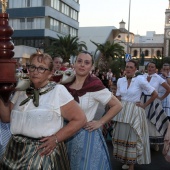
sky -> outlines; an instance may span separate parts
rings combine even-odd
[[[122,20],[126,23],[125,27],[128,31],[129,9],[129,4],[130,0],[79,0],[80,6],[79,21],[80,27],[97,26],[113,26],[119,29],[119,24]],[[146,35],[147,30],[148,31],[155,31],[157,35],[158,34],[164,34],[165,14],[166,9],[168,9],[169,5],[169,0],[131,0],[130,11],[130,18],[129,31],[135,34],[144,35]]]

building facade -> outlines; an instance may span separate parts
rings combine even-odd
[[[125,51],[127,54],[127,46],[129,46],[129,52],[134,59],[140,59],[143,54],[144,57],[147,64],[147,61],[155,57],[162,57],[164,54],[164,34],[156,34],[156,32],[154,31],[147,31],[145,36],[135,35],[134,34],[130,32],[129,34],[124,25],[126,24],[123,20],[119,23],[120,25],[119,29],[120,31],[116,38],[115,37],[115,42],[117,42],[124,46]],[[129,40],[128,39],[128,34],[129,36]],[[129,42],[128,44],[128,40]]]
[[[165,21],[164,36],[164,45],[165,49],[164,50],[165,56],[170,56],[170,0],[169,1],[169,6],[167,10],[166,8],[165,15]]]
[[[79,27],[78,16],[79,11],[80,7],[78,0],[63,0],[65,1],[59,0],[8,0],[8,4],[7,13],[9,13],[9,25],[13,27],[15,33],[12,35],[12,39],[15,45],[24,45],[33,47],[43,49],[50,45],[52,40],[54,40],[59,35],[67,35],[69,34],[73,36],[77,36]]]
[[[94,27],[80,27],[79,30],[79,34],[80,40],[86,42],[89,51],[93,54],[96,49],[96,46],[89,40],[91,40],[97,43],[105,43],[106,41],[115,42],[121,44],[124,48],[125,53],[127,53],[128,46],[129,48],[129,53],[131,54],[132,58],[140,60],[143,55],[145,60],[145,64],[151,59],[156,57],[161,59],[164,55],[164,34],[158,34],[157,35],[155,31],[147,31],[145,36],[135,35],[134,33],[130,32],[125,28],[126,24],[123,20],[119,23],[119,28],[117,29],[118,28],[112,26]],[[99,57],[101,55],[100,53],[95,57]]]

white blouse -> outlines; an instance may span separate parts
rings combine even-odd
[[[63,116],[62,118],[60,107],[66,104],[72,100],[74,99],[63,85],[56,85],[54,89],[45,94],[39,96],[39,106],[35,107],[31,99],[25,104],[21,106],[19,106],[22,101],[27,98],[25,91],[16,91],[16,92],[11,101],[14,105],[14,107],[11,113],[11,133],[14,134],[18,134],[34,138],[39,138],[49,136],[55,133],[60,130],[63,126]]]
[[[161,84],[165,82],[165,80],[157,74],[155,73],[151,75],[151,78],[149,84],[153,87],[155,88],[156,92],[158,92],[159,88],[161,85]],[[143,76],[144,76],[147,81],[147,78],[148,74],[144,74]],[[143,90],[144,94],[149,95],[147,92],[147,91],[144,90],[144,92]]]
[[[79,98],[79,104],[83,111],[84,111],[87,118],[87,121],[89,121],[93,120],[97,110],[99,103],[104,104],[102,105],[106,105],[110,100],[112,96],[112,94],[109,90],[105,88],[105,89],[99,91],[93,92],[88,92],[84,95],[80,97]]]
[[[151,86],[149,84],[145,78],[143,76],[139,75],[139,76],[132,78],[129,88],[128,86],[128,82],[126,77],[120,78],[118,80],[117,85],[117,89],[116,96],[121,96],[121,100],[132,102],[139,102],[141,97],[142,92],[143,90],[147,91],[148,94],[152,94],[152,93],[154,90],[155,89]]]

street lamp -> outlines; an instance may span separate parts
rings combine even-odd
[[[128,39],[127,44],[127,54],[129,54],[129,38],[130,24],[130,18],[131,4],[131,0],[129,0],[129,10],[128,23],[128,34],[127,41]]]

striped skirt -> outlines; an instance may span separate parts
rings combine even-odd
[[[169,122],[168,118],[165,112],[162,107],[161,101],[159,99],[155,99],[152,103],[145,108],[146,118],[147,116],[148,128],[149,132],[150,144],[163,144],[164,142],[164,137],[167,131],[168,126]],[[146,101],[150,99],[150,96],[146,95],[142,95],[141,101],[145,103]]]
[[[10,124],[8,123],[4,123],[0,121],[0,159],[1,159],[3,154],[4,154],[6,147],[7,143],[8,143],[11,136],[10,128]]]
[[[101,130],[95,130],[91,132],[86,131],[88,130],[81,129],[80,131],[66,142],[66,145],[68,152],[70,162],[71,170],[111,170],[110,158],[106,144],[103,136]]]
[[[148,164],[151,162],[150,153],[149,137],[148,130],[145,113],[144,109],[143,109],[139,107],[134,103],[125,101],[121,101],[123,106],[123,108],[113,119],[114,123],[113,128],[112,140],[113,146],[113,154],[114,158],[123,163],[128,164],[136,164],[134,163],[143,164]]]
[[[167,116],[170,117],[170,95],[167,96],[167,97],[162,100],[162,106]],[[159,92],[159,96],[162,96],[164,93]]]
[[[57,147],[54,150],[49,156],[40,156],[40,152],[43,150],[37,150],[37,148],[43,143],[38,140],[39,139],[35,139],[19,136],[12,136],[8,144],[4,155],[2,161],[0,165],[0,169],[3,170],[54,170],[69,170],[70,168],[65,146],[63,142],[59,143]]]

